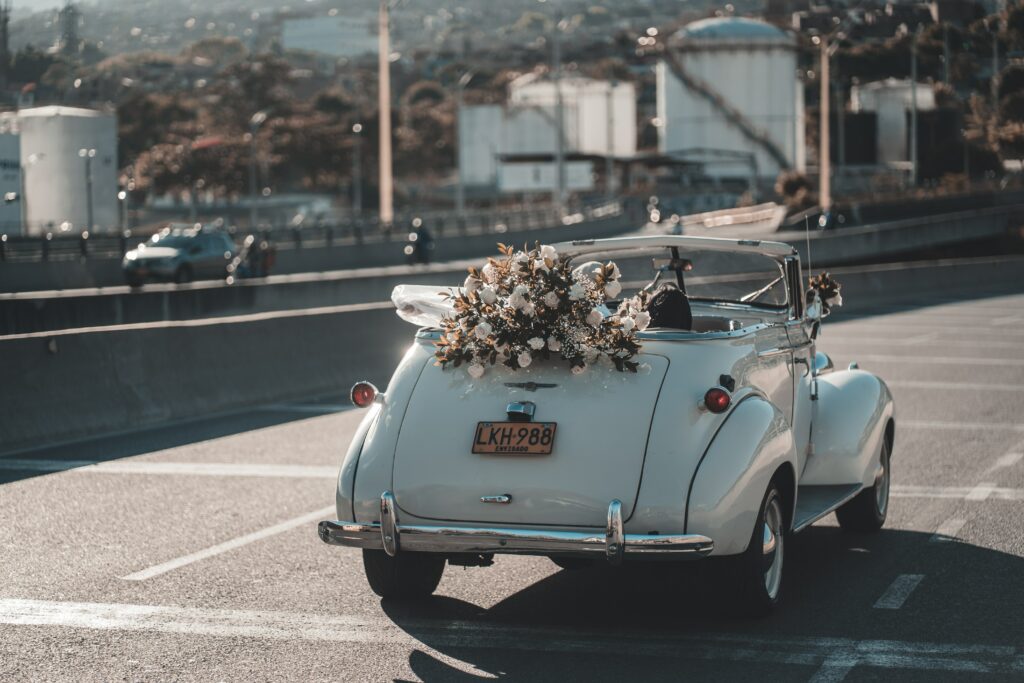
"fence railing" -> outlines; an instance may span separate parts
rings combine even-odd
[[[550,208],[449,214],[405,215],[386,226],[376,221],[351,220],[342,222],[306,221],[301,224],[260,229],[256,234],[272,243],[279,250],[312,249],[406,240],[410,232],[418,228],[427,230],[433,238],[487,235],[500,235],[622,217],[626,211],[622,202],[613,201],[581,206],[569,212],[563,212]],[[147,239],[149,234],[126,231],[116,233],[48,233],[37,236],[0,235],[0,262],[31,262],[121,258],[128,251]],[[229,226],[224,227],[240,245],[250,231]]]

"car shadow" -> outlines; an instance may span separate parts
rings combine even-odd
[[[257,406],[224,414],[163,424],[116,434],[101,435],[62,443],[0,453],[0,485],[85,465],[111,461],[280,425],[338,412],[333,404],[337,402],[337,397],[308,399],[296,405]],[[16,463],[26,461],[45,462],[45,469],[32,465],[19,469]],[[68,467],[60,466],[66,462]]]
[[[686,639],[727,637],[740,652],[748,642],[755,650],[720,659],[748,660],[748,672],[761,678],[756,650],[787,639],[847,639],[855,641],[901,641],[1018,646],[1019,609],[1024,603],[1024,558],[959,541],[931,542],[932,534],[888,529],[875,534],[850,534],[825,526],[812,528],[789,540],[783,605],[768,618],[744,618],[723,608],[731,596],[720,562],[648,563],[613,568],[601,565],[581,571],[559,571],[486,608],[455,598],[438,595],[418,603],[380,602],[384,611],[396,625],[432,651],[418,649],[409,656],[409,667],[423,681],[531,680],[564,678],[606,680],[644,676],[637,666],[667,667],[666,675],[679,668],[680,652],[668,666],[665,655],[651,656],[617,638],[626,633],[631,644],[678,638],[680,649],[688,648]],[[921,574],[924,578],[900,610],[876,609],[873,604],[901,574]],[[546,633],[553,639],[572,637],[574,643],[592,641],[588,647],[545,645]],[[445,659],[450,657],[474,668],[480,675],[462,670]],[[523,633],[533,633],[533,641],[523,644]],[[601,654],[604,640],[609,643],[608,657]],[[484,571],[502,571],[500,565]]]

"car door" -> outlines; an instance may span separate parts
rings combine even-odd
[[[805,318],[805,298],[802,275],[798,258],[792,256],[786,263],[790,305],[789,318],[785,325],[787,336],[790,344],[793,375],[793,409],[791,422],[797,453],[798,476],[802,471],[810,453],[814,402],[812,397],[813,383],[813,361],[815,353],[814,340],[811,335],[811,328]]]

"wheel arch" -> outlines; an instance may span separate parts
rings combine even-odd
[[[787,531],[792,530],[795,516],[796,496],[796,491],[797,487],[795,470],[793,466],[790,462],[784,462],[778,466],[772,477],[772,481],[776,483],[784,502],[785,523]]]

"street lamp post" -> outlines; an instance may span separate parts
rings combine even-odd
[[[259,111],[250,117],[250,139],[251,145],[249,167],[250,211],[250,230],[255,231],[258,227],[258,206],[257,173],[258,153],[257,134],[261,126],[267,119],[268,115],[267,111]]]
[[[378,48],[379,90],[379,191],[380,198],[379,211],[379,220],[384,229],[389,229],[393,219],[393,171],[392,166],[390,60],[389,14],[389,0],[380,0],[379,11],[379,44]]]
[[[831,207],[830,127],[830,75],[829,71],[830,59],[827,37],[823,35],[818,38],[820,49],[820,95],[819,170],[819,200],[822,211],[827,214]]]
[[[355,123],[352,127],[352,131],[355,137],[352,165],[352,212],[355,218],[361,217],[362,209],[362,148],[363,142],[361,134],[363,128],[361,123]]]
[[[94,148],[81,148],[78,155],[85,160],[85,176],[86,188],[87,210],[87,220],[86,231],[93,231],[94,225],[93,198],[92,159],[96,156],[97,150]]]

